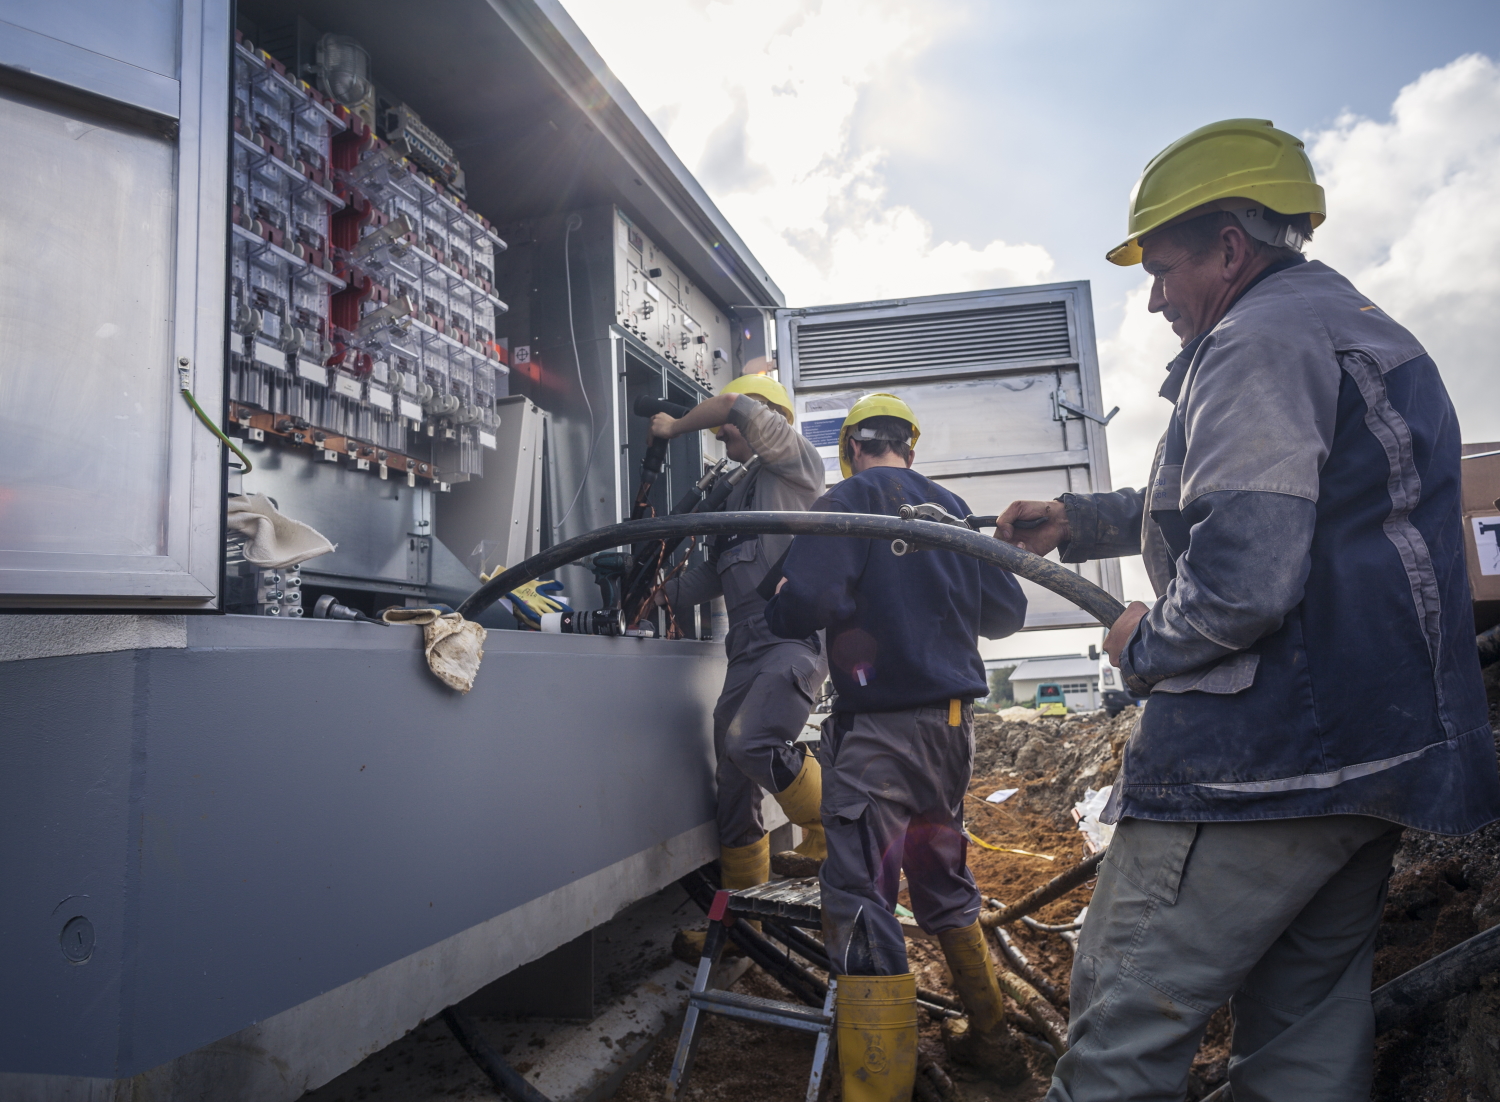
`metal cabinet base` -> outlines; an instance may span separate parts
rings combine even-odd
[[[712,644],[492,632],[477,685],[466,697],[448,691],[424,668],[417,629],[232,616],[176,619],[139,649],[0,661],[0,700],[6,701],[10,736],[0,744],[0,868],[10,904],[0,912],[0,973],[9,977],[0,1023],[0,1097],[110,1099],[117,1081],[135,1079],[133,1098],[290,1099],[338,1074],[446,1005],[573,938],[714,855],[711,710],[723,673],[723,650]],[[0,618],[1,656],[25,653],[13,637],[31,618]]]

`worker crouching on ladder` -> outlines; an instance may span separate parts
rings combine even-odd
[[[902,1102],[911,1096],[916,1069],[915,980],[909,969],[903,931],[894,914],[903,867],[916,919],[942,946],[969,1019],[949,1035],[955,1057],[985,1068],[998,1082],[1019,1082],[1029,1073],[1017,1041],[1005,1028],[1003,1003],[978,918],[982,901],[966,861],[963,809],[973,758],[972,700],[989,692],[976,637],[1004,638],[1022,627],[1027,601],[1007,570],[952,552],[925,548],[898,557],[881,541],[801,535],[793,544],[766,617],[772,632],[795,639],[826,628],[830,672],[838,698],[818,751],[824,770],[823,817],[829,851],[820,874],[825,945],[838,978],[836,1017],[845,1102]],[[909,406],[890,394],[873,394],[854,404],[840,433],[840,460],[846,479],[816,503],[814,510],[898,516],[901,505],[932,502],[958,516],[969,515],[967,503],[910,468],[920,427]]]
[[[657,602],[685,609],[723,595],[730,624],[726,642],[729,669],[713,715],[717,774],[717,814],[723,886],[734,891],[766,882],[770,875],[770,848],[760,809],[762,789],[774,792],[786,815],[805,832],[797,852],[820,860],[825,853],[819,813],[821,790],[819,763],[797,742],[826,675],[826,662],[815,630],[796,638],[776,637],[763,618],[767,600],[756,591],[789,544],[791,536],[719,536],[709,544],[709,562],[697,563],[662,587]],[[715,427],[730,459],[743,464],[758,456],[758,468],[736,487],[725,503],[728,510],[805,511],[824,486],[824,464],[815,447],[793,428],[794,413],[785,387],[763,375],[743,375],[678,419],[661,412],[651,419],[652,435],[667,438]],[[688,946],[696,958],[702,944]]]

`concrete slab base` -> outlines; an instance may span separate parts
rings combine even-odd
[[[563,1031],[548,1048],[548,1056],[527,1076],[551,1102],[600,1102],[613,1096],[627,1075],[645,1062],[656,1042],[674,1043],[680,1030],[695,967],[676,961],[651,976],[631,996],[586,1026],[575,1026]],[[750,966],[748,959],[728,962],[714,981],[717,988],[732,985]]]
[[[489,1016],[481,1008],[493,1004],[490,991],[482,990],[462,1003],[488,1041],[552,1102],[602,1102],[612,1096],[626,1076],[646,1060],[656,1042],[675,1043],[696,967],[671,957],[671,941],[679,929],[702,928],[703,915],[675,884],[634,905],[593,931],[594,1017],[588,1022]],[[494,1089],[439,1019],[432,1019],[322,1087],[303,1095],[299,1102],[349,1102],[375,1096],[400,1098],[404,1102],[451,1102],[455,1099],[494,1099]],[[715,986],[729,986],[749,968],[748,960],[728,960],[715,978]],[[534,981],[540,988],[549,985],[550,977],[537,971]],[[561,961],[559,967],[571,973],[572,967]]]

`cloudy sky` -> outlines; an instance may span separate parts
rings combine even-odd
[[[1181,134],[1218,118],[1261,117],[1303,137],[1328,194],[1329,219],[1308,252],[1336,266],[1424,342],[1442,367],[1469,441],[1500,440],[1500,3],[1457,0],[1269,1],[1250,6],[1183,0],[958,3],[948,0],[563,0],[564,5],[796,306],[1072,279],[1091,280],[1106,405],[1122,406],[1109,434],[1114,484],[1139,485],[1169,408],[1154,393],[1176,343],[1163,320],[1145,313],[1145,277],[1104,262],[1103,252],[1122,238],[1128,191],[1149,158]],[[1012,655],[1077,650],[1097,632],[1022,635],[999,649]],[[1149,595],[1143,573],[1126,561],[1127,596]]]

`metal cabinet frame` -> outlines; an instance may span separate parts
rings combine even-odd
[[[179,371],[203,407],[215,416],[222,409],[225,345],[229,63],[232,33],[230,6],[225,0],[172,0],[139,6],[80,0],[36,6],[20,0],[0,1],[0,82],[68,110],[107,115],[129,126],[170,138],[175,146],[175,224],[162,229],[171,236],[172,360],[159,367],[171,392],[162,553],[153,555],[71,554],[42,551],[0,550],[0,607],[65,607],[163,609],[211,609],[217,606],[222,554],[224,467],[220,444],[178,395]],[[105,28],[125,20],[155,20],[157,50],[164,52],[166,27],[176,15],[176,73],[159,73],[131,58],[115,57],[54,36],[65,27]],[[129,54],[132,43],[126,40],[118,53]]]

